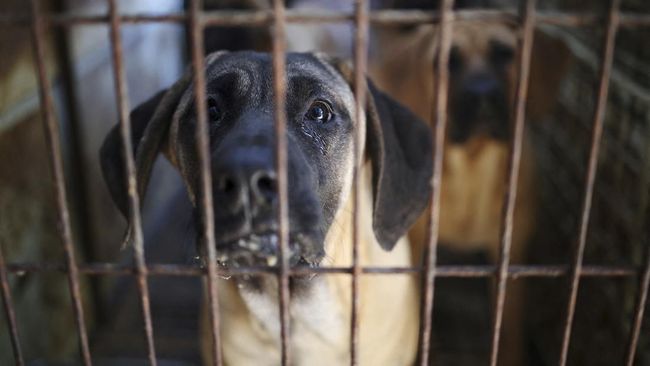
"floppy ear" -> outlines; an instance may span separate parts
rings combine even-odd
[[[533,120],[537,120],[550,113],[558,98],[559,87],[572,62],[571,52],[567,46],[562,40],[553,37],[540,30],[535,32],[531,62],[529,88],[527,106],[527,115]]]
[[[366,148],[372,163],[373,203],[373,229],[376,239],[383,249],[391,250],[400,238],[406,234],[428,204],[431,191],[432,163],[432,137],[430,127],[407,108],[381,91],[368,78],[367,82],[366,125]],[[353,72],[348,62],[316,52],[315,57],[332,66],[350,85],[353,78]]]
[[[141,201],[144,200],[144,195],[155,159],[165,143],[172,117],[179,100],[187,88],[192,74],[188,72],[184,77],[167,90],[162,91],[132,111],[130,115],[132,144],[134,152],[136,171],[136,181]],[[100,162],[104,178],[112,198],[123,215],[128,218],[128,190],[124,161],[123,146],[118,123],[108,134],[100,150]],[[126,240],[128,241],[131,232],[129,227]]]
[[[376,238],[383,249],[390,250],[415,222],[427,205],[431,191],[432,163],[432,138],[430,128],[411,111],[375,87],[369,79],[367,98],[367,148],[372,162],[374,202],[373,207],[373,228]]]

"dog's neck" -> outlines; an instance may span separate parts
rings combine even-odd
[[[340,343],[340,338],[335,329],[348,329],[345,325],[349,320],[349,309],[340,309],[342,303],[350,303],[349,278],[345,275],[320,275],[312,278],[309,288],[291,298],[291,319],[304,326],[327,342]],[[348,189],[342,192],[341,203],[325,239],[325,257],[321,265],[331,267],[346,267],[352,265],[353,231],[353,201],[352,192]],[[277,298],[277,282],[274,277],[265,281],[265,290],[261,292],[238,291],[251,314],[255,318],[272,334],[280,335]],[[361,194],[360,206],[358,210],[360,229],[359,256],[366,265],[372,261],[372,252],[381,251],[372,231],[372,190],[364,190]],[[371,165],[367,163],[363,165],[359,176],[364,187],[370,187],[371,180]],[[313,312],[320,308],[328,310]]]

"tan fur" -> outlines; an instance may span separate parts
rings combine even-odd
[[[440,243],[460,251],[473,250],[486,250],[494,263],[499,257],[501,222],[508,162],[509,144],[477,134],[462,145],[445,144],[440,207]],[[378,31],[378,54],[371,66],[371,76],[383,90],[406,105],[422,118],[431,122],[432,108],[435,104],[433,68],[437,51],[437,29],[432,26],[422,26],[410,32],[404,32],[394,28],[385,28]],[[532,60],[528,104],[528,118],[542,116],[555,102],[555,92],[568,65],[567,48],[541,35],[536,35]],[[534,152],[530,143],[525,136],[520,169],[517,200],[515,205],[511,263],[520,263],[524,260],[526,243],[534,227],[536,200]],[[452,44],[459,49],[469,69],[481,69],[487,61],[488,47],[492,39],[516,47],[517,38],[513,29],[502,23],[479,21],[456,21],[453,27]],[[521,283],[509,281],[509,285],[501,347],[501,365],[521,365],[521,310],[523,297]],[[409,234],[416,253],[421,253],[427,230],[424,214]],[[513,63],[506,72],[511,87],[510,100],[514,100],[515,67]],[[539,55],[545,50],[553,54],[554,68],[548,68],[548,59]]]
[[[415,359],[419,318],[417,310],[417,286],[415,277],[408,275],[363,275],[360,280],[360,299],[359,320],[360,328],[359,353],[361,365],[411,365]],[[312,279],[311,294],[292,298],[290,309],[290,345],[294,365],[342,365],[350,363],[351,278],[347,275],[320,275]],[[280,365],[280,336],[277,297],[261,294],[257,295],[238,290],[234,280],[219,282],[221,333],[225,365]],[[411,247],[407,238],[402,238],[391,252],[384,251],[376,241],[372,228],[372,197],[370,164],[366,161],[361,172],[363,187],[359,217],[361,222],[360,261],[362,265],[385,266],[409,266],[411,259]],[[350,193],[351,175],[347,174],[348,189],[343,194],[342,204],[326,237],[326,259],[323,266],[349,266],[352,262],[352,197]],[[210,365],[210,345],[209,318],[204,305],[201,323],[204,361]],[[278,284],[273,277],[266,282],[274,290]],[[265,292],[273,294],[278,292],[273,290]]]

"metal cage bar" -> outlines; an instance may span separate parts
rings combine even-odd
[[[447,119],[448,80],[449,78],[448,65],[452,39],[453,0],[445,0],[440,2],[441,17],[437,39],[439,51],[433,75],[435,83],[435,105],[432,104],[432,121],[434,121],[433,146],[433,171],[431,184],[432,188],[429,204],[428,228],[426,245],[424,249],[424,271],[422,281],[420,313],[419,348],[420,365],[425,366],[429,364],[431,331],[432,327],[435,283],[435,278],[439,269],[436,265],[439,229],[440,201],[443,165],[444,144],[446,131]]]
[[[566,265],[510,265],[508,269],[508,278],[515,278],[531,277],[536,278],[553,278],[565,276],[570,273],[570,267]],[[437,265],[434,277],[457,277],[470,278],[493,277],[497,271],[497,267],[493,265]],[[638,276],[642,269],[632,266],[584,265],[580,277],[633,277]],[[167,264],[148,264],[148,276],[203,276],[207,274],[206,269],[195,266]],[[79,273],[95,276],[102,275],[113,275],[118,276],[135,275],[136,271],[132,266],[113,263],[92,263],[79,265]],[[47,262],[43,263],[7,263],[8,272],[18,275],[23,275],[30,273],[66,272],[65,266],[58,263]],[[424,271],[421,266],[407,267],[362,266],[360,271],[364,274],[379,275],[419,273]],[[218,268],[217,274],[224,277],[235,276],[272,274],[276,272],[276,268],[268,267],[239,267],[226,269]],[[315,268],[292,268],[288,271],[291,276],[301,276],[313,274],[352,274],[352,267],[319,267]]]
[[[149,363],[153,366],[157,364],[156,358],[147,274],[147,267],[144,252],[144,244],[140,208],[140,199],[138,193],[138,186],[136,175],[131,132],[130,109],[128,98],[128,90],[123,60],[123,51],[120,30],[121,24],[118,15],[118,6],[115,0],[109,0],[110,39],[111,47],[111,54],[114,70],[114,78],[120,124],[120,134],[122,142],[122,150],[125,166],[125,172],[129,203],[129,233],[132,233],[137,284],[140,297],[147,346],[147,350]]]
[[[0,287],[3,304],[7,321],[9,326],[8,329],[10,339],[15,362],[16,366],[21,366],[25,364],[18,331],[17,321],[8,279],[8,273],[6,264],[1,243],[0,244]]]
[[[559,366],[565,366],[567,361],[574,315],[580,281],[587,238],[594,188],[598,164],[598,159],[606,109],[610,77],[612,68],[615,45],[615,40],[619,22],[619,9],[621,0],[610,0],[606,32],[601,60],[602,61],[596,107],[594,112],[591,142],[587,171],[585,179],[585,191],[583,199],[579,231],[579,235],[572,262],[566,315],[564,326],[559,362]]]
[[[290,330],[290,315],[289,308],[290,304],[289,281],[289,232],[287,164],[286,109],[286,60],[285,56],[286,46],[286,28],[285,9],[283,0],[273,0],[273,30],[272,61],[274,101],[275,148],[278,200],[278,263],[279,267],[278,280],[278,287],[281,340],[281,360],[283,366],[291,364],[291,351],[289,342]]]
[[[500,249],[498,269],[496,275],[497,282],[495,304],[492,325],[492,337],[490,361],[490,366],[496,366],[498,361],[500,336],[504,310],[508,277],[507,273],[510,262],[510,254],[512,243],[512,237],[514,225],[514,212],[517,195],[519,171],[522,152],[522,146],[525,122],[526,103],[530,72],[530,64],[535,26],[535,0],[526,0],[522,7],[522,23],[520,29],[520,49],[518,57],[518,77],[514,107],[514,129],[509,154],[505,199],[502,216]]]
[[[66,269],[73,305],[74,314],[79,335],[81,354],[84,365],[88,366],[92,364],[80,290],[78,266],[76,262],[71,224],[66,195],[65,179],[59,130],[55,115],[51,84],[45,65],[45,38],[46,24],[41,15],[42,11],[38,0],[31,0],[33,44],[38,83],[39,96],[47,145],[50,153],[50,165],[52,169],[52,182],[56,199],[57,217],[59,223],[58,229],[65,256]]]
[[[368,39],[368,2],[364,0],[356,0],[355,5],[354,71],[353,77],[355,101],[355,117],[357,124],[354,130],[353,159],[354,164],[353,171],[353,188],[352,193],[353,197],[352,248],[351,317],[350,332],[350,364],[354,366],[359,363],[359,320],[358,316],[359,310],[359,284],[361,272],[361,266],[359,260],[359,250],[361,231],[359,216],[359,210],[361,206],[361,183],[360,174],[362,161],[363,137],[359,128],[362,121],[365,117],[366,95],[366,82],[365,77],[367,65]]]
[[[650,248],[647,249],[645,268],[642,276],[639,280],[639,286],[637,302],[635,308],[633,323],[629,337],[625,365],[627,366],[633,366],[637,348],[637,346],[643,322],[645,308],[647,304],[648,295],[650,290]],[[645,240],[650,240],[650,235],[649,237]]]
[[[272,14],[266,11],[225,11],[221,10],[204,12],[204,24],[212,26],[259,26],[270,25],[274,22]],[[432,11],[410,10],[376,10],[368,12],[368,19],[371,24],[386,25],[436,23],[441,21],[441,13]],[[537,24],[552,24],[560,26],[575,27],[596,25],[603,20],[598,14],[546,11],[540,11],[536,18]],[[322,10],[317,14],[296,10],[285,10],[286,23],[341,23],[353,21],[355,17],[354,13]],[[508,10],[458,10],[454,11],[454,20],[475,20],[504,21],[515,24],[518,17],[515,12]],[[54,26],[71,26],[85,24],[105,24],[109,21],[108,16],[96,15],[44,14],[44,18]],[[122,23],[132,24],[156,22],[181,23],[187,22],[190,15],[184,13],[152,14],[141,13],[132,15],[123,15],[119,17]],[[620,12],[620,26],[625,28],[650,27],[650,14],[637,14],[629,12]],[[29,25],[31,21],[29,16],[24,14],[6,14],[0,16],[0,27],[7,26],[24,26]]]
[[[201,198],[200,207],[203,226],[203,244],[206,248],[208,256],[207,270],[208,302],[210,317],[210,327],[212,340],[211,345],[211,355],[214,366],[222,365],[222,359],[219,329],[220,324],[218,295],[217,290],[218,272],[215,235],[212,187],[212,179],[210,167],[209,139],[207,113],[204,103],[206,99],[206,87],[203,33],[204,27],[201,6],[202,0],[192,0],[190,4],[191,15],[189,24],[191,37],[191,55],[197,125],[196,133],[197,143],[197,153],[199,161]]]

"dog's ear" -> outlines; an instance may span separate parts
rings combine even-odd
[[[400,238],[406,234],[428,204],[431,191],[432,163],[432,137],[430,127],[407,108],[381,91],[368,78],[367,82],[366,125],[366,150],[370,157],[372,165],[373,203],[373,229],[376,239],[383,249],[391,250]],[[349,63],[341,59],[317,53],[317,58],[334,67],[350,85],[353,79],[353,71]]]
[[[128,199],[127,182],[125,174],[123,147],[120,132],[120,125],[118,124],[112,128],[106,137],[100,149],[100,162],[103,176],[110,194],[117,207],[124,216],[128,218]],[[154,96],[134,109],[130,114],[132,147],[134,156],[135,156],[147,126],[157,107],[167,91],[167,89],[159,92]]]
[[[538,30],[535,34],[531,59],[529,88],[527,106],[527,115],[533,120],[537,120],[550,113],[558,98],[558,94],[561,83],[569,68],[573,60],[571,53],[565,42]]]
[[[373,207],[373,228],[376,238],[383,249],[390,250],[415,222],[427,205],[431,191],[432,163],[432,138],[430,128],[411,111],[375,87],[369,79],[367,98],[367,150],[372,161],[374,202]]]
[[[144,195],[156,157],[165,144],[170,124],[178,102],[188,86],[192,74],[188,71],[185,76],[168,89],[160,92],[133,110],[130,115],[132,144],[135,161],[137,189],[142,201],[144,199]],[[128,218],[128,190],[124,164],[123,147],[119,123],[108,134],[100,150],[100,161],[103,175],[113,200],[124,216]]]

